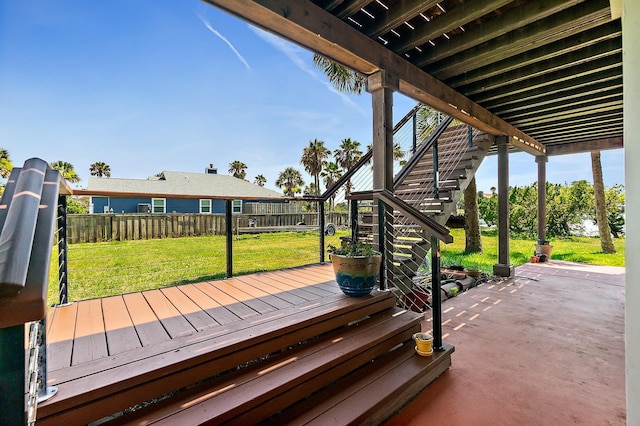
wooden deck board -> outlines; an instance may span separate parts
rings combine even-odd
[[[80,364],[85,362],[108,356],[106,336],[102,313],[102,299],[94,299],[80,302],[78,305],[78,317],[84,319],[76,323],[72,357],[72,365]]]
[[[104,318],[104,322],[109,355],[117,354],[137,348],[143,347],[137,334],[123,298],[119,295],[102,299],[102,311]]]
[[[220,290],[212,284],[214,282],[208,282],[204,283],[199,283],[198,288],[210,297],[226,307],[226,308],[240,319],[245,319],[257,315],[257,312],[248,306],[241,303],[237,300]]]
[[[170,301],[166,298],[162,292],[154,290],[142,292],[145,298],[164,327],[171,337],[172,338],[193,334],[196,330],[180,313]]]
[[[78,304],[73,304],[59,307],[49,310],[50,322],[49,331],[47,334],[47,366],[50,371],[56,370],[70,366],[73,348],[73,340],[75,332]]]
[[[131,318],[140,341],[143,346],[147,346],[165,341],[172,339],[171,338],[147,302],[142,293],[132,293],[123,295],[123,299],[126,305]]]
[[[237,288],[232,280],[215,281],[211,281],[210,284],[236,300],[237,302],[248,306],[258,313],[262,314],[275,311],[276,309],[272,306],[259,299],[254,298],[245,292]]]
[[[295,294],[292,292],[285,291],[273,285],[272,283],[265,279],[261,279],[252,275],[242,276],[236,278],[245,283],[254,287],[265,291],[272,295],[285,301],[290,305],[300,304],[308,300]]]
[[[276,309],[282,309],[290,306],[293,304],[279,297],[278,296],[265,291],[265,289],[261,288],[260,289],[261,283],[257,281],[257,285],[251,285],[246,281],[251,281],[251,278],[235,278],[227,280],[227,282],[236,288],[243,291],[251,296],[264,302]]]
[[[256,325],[261,322],[260,316],[282,311],[283,318],[297,310],[296,306],[320,306],[314,302],[340,293],[335,283],[324,283],[326,276],[332,276],[331,267],[325,264],[241,276],[226,280],[205,282],[121,295],[100,299],[80,301],[69,305],[52,308],[48,314],[48,370],[53,371],[169,341],[173,339],[191,335],[217,327],[224,333],[225,326],[244,319],[255,318]]]
[[[161,291],[174,306],[196,330],[200,331],[218,324],[216,321],[205,312],[184,293],[183,293],[179,287],[162,288]]]

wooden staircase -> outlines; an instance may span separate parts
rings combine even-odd
[[[475,134],[470,145],[468,143],[468,134],[465,126],[458,125],[447,128],[438,139],[438,172],[439,176],[438,197],[434,195],[434,182],[433,153],[429,149],[413,167],[405,178],[395,185],[394,192],[397,196],[437,221],[440,225],[445,225],[450,215],[455,213],[457,204],[493,142],[493,137],[483,133]],[[393,277],[392,281],[395,287],[405,294],[413,288],[413,278],[422,264],[430,248],[429,236],[401,215],[396,213],[393,218],[394,262]]]
[[[389,292],[376,292],[361,299],[338,295],[316,300],[255,319],[242,320],[201,333],[57,371],[49,379],[59,387],[58,395],[38,408],[38,424],[85,424],[115,414],[107,424],[255,424],[263,422],[271,424],[315,424],[340,423],[376,424],[390,416],[450,366],[451,345],[429,357],[422,357],[415,354],[412,334],[419,331],[422,315],[395,307],[395,297]]]

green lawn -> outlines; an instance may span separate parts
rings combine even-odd
[[[553,246],[552,259],[609,266],[625,266],[625,239],[614,239],[614,244],[618,253],[612,254],[602,254],[599,238],[587,237],[572,237],[567,239],[554,239],[549,242]],[[451,233],[454,238],[454,243],[441,245],[441,257],[443,265],[460,265],[480,269],[491,273],[493,265],[497,262],[497,231],[482,231],[483,254],[464,254],[465,242],[464,229],[452,229]],[[536,240],[510,239],[511,263],[516,266],[529,262],[535,248]]]
[[[69,249],[69,297],[71,301],[126,293],[210,279],[224,278],[226,274],[225,237],[209,236],[170,239],[80,244],[71,245]],[[319,241],[317,232],[295,233],[291,232],[242,236],[233,242],[233,274],[238,275],[261,271],[281,269],[319,262]],[[553,259],[613,266],[624,266],[624,239],[614,240],[619,253],[609,255],[601,254],[599,238],[577,238],[553,240]],[[466,267],[476,267],[489,273],[497,260],[497,239],[495,231],[485,232],[483,236],[484,254],[464,255],[464,230],[453,229],[454,243],[441,245],[442,265],[462,265]],[[527,262],[534,251],[534,240],[510,240],[511,262],[517,266]],[[57,304],[57,253],[53,254],[51,270],[48,303]],[[342,231],[333,237],[327,237],[326,244],[339,245],[338,235],[347,235],[348,231]]]

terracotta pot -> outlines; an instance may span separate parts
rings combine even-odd
[[[354,297],[360,297],[370,294],[376,283],[376,278],[381,266],[382,256],[378,255],[367,257],[361,256],[351,257],[333,254],[331,256],[333,268],[336,276],[336,280],[340,288],[346,295]]]
[[[553,245],[544,245],[536,244],[535,249],[535,250],[536,255],[543,254],[547,255],[546,256],[548,260],[549,258],[550,260],[553,247]]]
[[[537,256],[531,256],[530,261],[532,263],[538,263],[539,261],[539,257]]]

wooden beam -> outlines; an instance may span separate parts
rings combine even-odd
[[[338,18],[343,19],[351,16],[360,11],[360,9],[366,6],[372,0],[349,0],[351,1],[346,1],[339,5],[335,10],[335,14]]]
[[[405,0],[402,4],[398,4],[389,10],[384,17],[377,18],[380,22],[376,25],[375,24],[365,25],[363,28],[363,33],[372,38],[384,34],[401,25],[407,20],[407,16],[415,16],[437,5],[442,0]]]
[[[624,147],[624,141],[623,137],[618,137],[616,138],[610,138],[597,140],[593,141],[575,142],[569,144],[559,145],[552,145],[547,147],[547,155],[552,156],[574,154],[594,151],[598,151],[614,149],[620,149]]]
[[[571,37],[564,38],[553,43],[541,46],[522,54],[516,55],[472,70],[468,70],[463,74],[458,75],[452,78],[447,78],[446,83],[450,86],[464,93],[465,91],[460,89],[460,87],[474,83],[480,80],[489,78],[523,67],[566,54],[578,49],[582,49],[613,38],[621,38],[622,32],[619,21],[614,21],[579,33]]]
[[[439,43],[437,47],[425,57],[420,56],[420,62],[416,64],[421,68],[432,63],[447,58],[439,64],[437,70],[428,68],[429,72],[441,79],[445,79],[508,57],[526,52],[535,48],[561,39],[566,36],[598,26],[609,22],[608,7],[601,5],[601,0],[578,5],[570,9],[564,10],[557,14],[516,29],[499,37],[488,39],[483,32],[469,31],[464,33],[464,37],[473,34],[488,42],[481,44],[475,44],[472,49],[462,50],[457,48],[457,37],[453,37],[446,43]],[[444,48],[448,46],[452,49],[456,46],[455,50],[449,52]]]
[[[447,13],[443,13],[429,22],[425,22],[410,33],[411,36],[402,39],[396,43],[391,42],[389,49],[397,53],[401,54],[417,46],[420,46],[453,30],[485,15],[511,2],[513,0],[475,0],[457,6]]]
[[[420,68],[443,59],[448,58],[455,54],[475,47],[511,32],[555,14],[563,10],[582,2],[584,0],[534,0],[522,8],[516,7],[493,19],[488,20],[481,25],[456,36],[446,41],[442,41],[435,47],[424,52],[415,63]],[[497,56],[494,60],[501,60]],[[527,12],[522,12],[525,7]]]
[[[511,142],[518,148],[535,155],[544,155],[544,146],[513,126],[408,62],[308,0],[204,0],[207,2],[247,21],[277,34],[302,46],[336,61],[358,72],[369,75],[383,69],[400,80],[399,91],[404,94],[418,101],[431,106],[480,130],[495,135],[509,135]]]
[[[622,53],[621,38],[605,40],[601,43],[584,48],[574,50],[564,55],[538,62],[528,66],[523,65],[522,67],[488,78],[483,79],[475,83],[461,87],[458,89],[468,95],[482,92],[502,87],[506,85],[528,80],[535,77],[571,67],[580,67],[588,62],[609,56]]]

